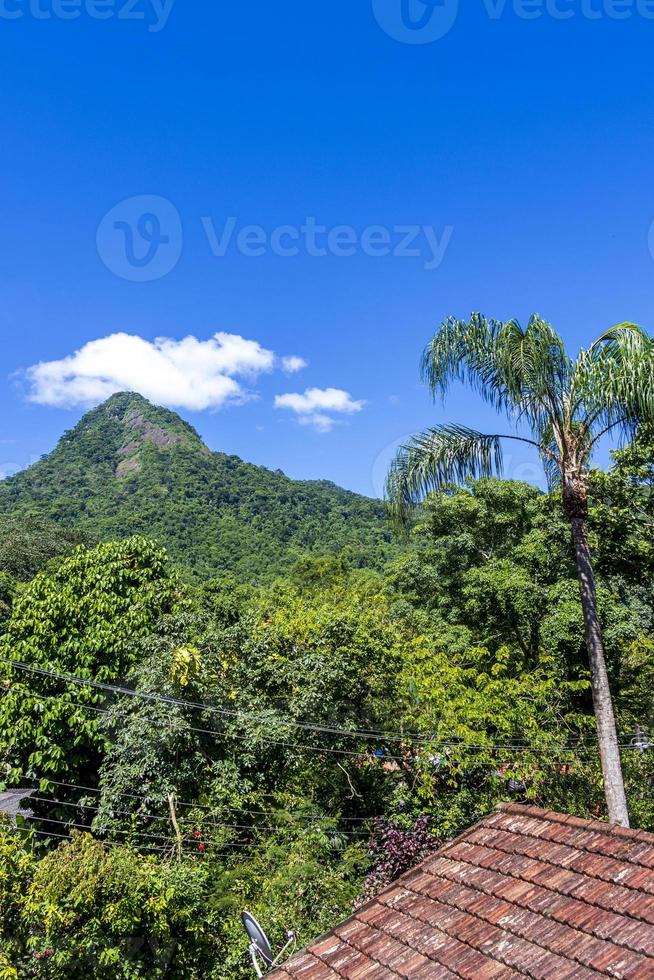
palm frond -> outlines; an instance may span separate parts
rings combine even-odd
[[[400,448],[393,463],[387,480],[386,491],[390,512],[396,524],[405,524],[411,511],[427,493],[450,484],[503,472],[501,437],[497,435],[489,435],[458,425],[433,427],[412,438],[411,442]]]
[[[573,371],[572,388],[577,412],[585,414],[596,432],[617,428],[623,436],[632,437],[638,423],[651,424],[654,420],[654,342],[641,328],[632,323],[623,323],[607,331],[588,349],[580,352]]]
[[[538,434],[539,453],[545,474],[548,488],[552,492],[561,482],[562,468],[561,447],[557,439],[553,425],[549,423],[542,428]]]
[[[496,409],[525,417],[533,427],[540,428],[552,414],[561,415],[563,410],[562,393],[566,389],[570,366],[562,341],[551,325],[534,314],[524,330],[515,319],[504,323],[475,313],[468,322],[451,318],[445,320],[426,348],[421,363],[422,376],[435,395],[443,395],[454,380],[466,383]]]
[[[595,443],[606,431],[617,430],[630,437],[640,423],[654,425],[654,340],[633,323],[622,323],[606,332],[574,361],[567,356],[562,340],[549,323],[533,314],[524,330],[516,320],[503,322],[474,313],[468,322],[452,318],[445,320],[426,348],[422,360],[422,375],[434,395],[444,395],[452,381],[465,383],[489,403],[510,416],[513,422],[527,423],[534,437],[486,435],[460,426],[442,426],[427,430],[400,450],[388,476],[387,490],[392,516],[401,523],[425,494],[452,482],[456,483],[501,471],[501,439],[509,437],[538,447],[551,488],[561,480],[562,474],[573,473],[583,478],[588,468]]]

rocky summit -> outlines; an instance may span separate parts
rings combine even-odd
[[[381,503],[322,481],[293,481],[281,473],[245,462],[238,457],[210,451],[194,428],[176,413],[154,405],[138,394],[122,391],[84,415],[76,426],[63,434],[54,450],[29,468],[0,483],[0,514],[27,515],[48,519],[102,539],[141,534],[158,539],[194,579],[205,579],[229,571],[249,580],[268,579],[284,571],[303,554],[331,554],[347,549],[354,564],[376,567],[397,550]]]

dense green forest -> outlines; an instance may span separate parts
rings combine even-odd
[[[543,493],[525,483],[486,477],[430,492],[406,535],[394,539],[378,505],[322,484],[302,484],[208,452],[186,423],[131,396],[119,396],[87,416],[50,457],[4,485],[1,561],[3,620],[0,638],[0,783],[32,790],[32,819],[0,824],[0,978],[246,978],[252,974],[239,915],[246,906],[260,918],[276,946],[293,927],[303,942],[322,932],[444,840],[506,800],[529,802],[586,816],[606,816],[574,551],[560,492]],[[596,566],[599,604],[632,822],[654,830],[654,753],[630,745],[638,727],[654,732],[654,439],[645,427],[614,458],[610,471],[590,476],[588,530]],[[196,544],[192,576],[185,567],[186,541],[220,498],[211,545]],[[246,555],[269,530],[275,541],[256,566]],[[339,515],[327,548],[313,550],[314,534]],[[144,530],[150,513],[156,534],[114,536],[115,520],[126,521],[125,530]],[[236,560],[217,556],[236,532],[242,520]],[[176,525],[173,516],[184,490],[189,475],[187,508]],[[137,436],[125,444],[125,426],[136,423]]]
[[[192,577],[199,579],[229,571],[246,580],[268,580],[289,568],[301,553],[337,553],[347,546],[356,565],[378,567],[397,550],[379,502],[344,490],[329,482],[292,481],[283,474],[241,461],[238,457],[209,451],[193,428],[173,412],[154,406],[135,393],[120,393],[85,415],[76,427],[64,435],[54,451],[24,471],[0,483],[0,514],[40,516],[94,535],[98,541],[142,533],[158,540]]]

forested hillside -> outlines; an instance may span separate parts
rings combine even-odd
[[[406,549],[380,570],[352,567],[345,555],[301,558],[284,578],[258,588],[221,576],[203,584],[188,583],[156,543],[137,537],[80,547],[54,525],[7,520],[2,565],[16,577],[0,639],[0,786],[31,788],[33,817],[15,829],[0,819],[0,972],[9,977],[158,977],[170,957],[170,977],[246,980],[251,974],[239,913],[247,906],[262,919],[277,949],[290,927],[305,941],[322,931],[437,845],[505,800],[531,802],[582,815],[603,815],[604,805],[580,604],[570,537],[559,497],[510,480],[485,479],[428,497]],[[612,472],[593,476],[590,532],[598,568],[599,599],[632,818],[636,826],[654,828],[654,753],[629,746],[639,725],[652,732],[653,502],[651,491],[653,445],[647,434],[617,456]],[[114,480],[110,425],[106,442],[96,437],[98,468]],[[209,458],[192,431],[179,426],[179,450]],[[141,449],[128,458],[137,476]]]
[[[547,494],[521,482],[486,477],[443,486],[423,499],[403,544],[393,543],[379,505],[325,484],[300,484],[209,450],[182,419],[129,395],[119,395],[86,416],[49,457],[3,484],[0,556],[0,786],[29,794],[30,815],[0,822],[0,976],[9,980],[162,977],[190,980],[245,980],[252,975],[240,915],[247,907],[261,919],[277,950],[292,927],[302,943],[325,930],[432,850],[507,799],[586,816],[607,815],[572,535],[559,489]],[[642,427],[605,473],[588,473],[588,532],[597,571],[597,597],[632,825],[654,830],[654,757],[646,733],[654,733],[654,548],[653,441],[651,428]],[[176,561],[159,544],[167,536]]]
[[[262,920],[279,949],[288,928],[298,929],[301,943],[320,933],[439,843],[474,822],[501,800],[531,802],[582,815],[604,815],[604,805],[580,604],[571,546],[559,497],[516,482],[487,479],[429,497],[414,530],[412,546],[380,571],[350,568],[343,556],[302,559],[285,578],[260,588],[223,580],[186,585],[161,548],[141,537],[75,549],[66,538],[33,580],[19,584],[0,642],[0,785],[34,789],[29,805],[36,816],[15,830],[0,820],[0,968],[9,977],[158,977],[169,956],[171,978],[231,980],[252,976],[239,914],[247,906]],[[652,646],[654,555],[652,547],[651,442],[644,438],[618,456],[612,473],[594,476],[591,534],[599,571],[599,596],[633,824],[654,828],[654,753],[629,746],[638,725],[652,732]],[[21,555],[44,560],[29,537],[9,539],[14,572]]]
[[[64,435],[54,451],[28,469],[0,483],[0,513],[39,515],[103,539],[145,534],[157,540],[196,578],[207,578],[228,570],[247,580],[268,579],[288,569],[302,553],[331,554],[347,548],[353,565],[380,567],[385,559],[397,552],[381,503],[341,489],[330,482],[292,481],[283,474],[249,464],[239,458],[209,451],[193,428],[174,413],[152,405],[139,395],[121,392],[85,415],[76,427]]]

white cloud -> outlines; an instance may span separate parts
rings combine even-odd
[[[344,390],[333,388],[320,389],[316,388],[307,388],[304,393],[289,393],[276,396],[274,404],[276,409],[287,408],[294,412],[299,423],[305,425],[310,425],[320,432],[329,432],[337,421],[334,415],[347,415],[359,412],[366,405],[364,400],[354,400],[350,394]]]
[[[190,335],[180,340],[162,337],[150,342],[138,336],[120,332],[87,343],[73,354],[58,360],[41,362],[27,369],[25,376],[29,386],[29,399],[40,404],[62,407],[95,405],[117,391],[128,390],[138,392],[158,404],[192,410],[219,408],[228,403],[240,403],[253,395],[237,378],[253,381],[260,374],[270,372],[287,361],[293,362],[293,370],[299,370],[300,357],[279,358],[257,342],[221,331],[204,341]]]
[[[302,370],[308,366],[308,362],[304,359],[296,355],[292,355],[290,356],[286,356],[281,359],[283,370],[288,373],[295,373]]]

